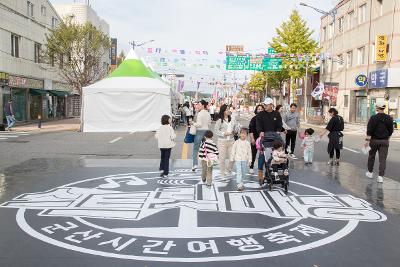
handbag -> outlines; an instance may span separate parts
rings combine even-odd
[[[192,135],[196,135],[196,131],[197,131],[196,127],[193,125],[192,124],[189,128],[189,133]]]
[[[190,143],[194,143],[195,135],[190,134],[190,128],[188,128],[185,135],[184,142],[185,143],[189,144]]]
[[[205,146],[205,142],[203,142],[203,147],[206,158],[207,167],[212,167],[218,164],[218,156],[212,153],[211,154],[207,153],[207,148]]]

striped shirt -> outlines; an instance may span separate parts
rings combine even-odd
[[[206,158],[206,154],[211,154],[218,155],[219,153],[217,145],[210,139],[206,139],[201,145],[199,149],[199,157],[200,159],[204,159]]]

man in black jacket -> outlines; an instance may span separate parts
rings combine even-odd
[[[275,132],[280,133],[282,130],[282,118],[279,112],[275,111],[273,107],[273,101],[270,97],[266,97],[264,103],[263,103],[265,111],[259,113],[256,119],[256,124],[257,132],[258,132],[260,136],[264,136],[265,131],[266,132]]]
[[[367,128],[367,135],[366,142],[365,146],[370,148],[368,160],[368,170],[366,174],[367,178],[373,178],[373,168],[374,166],[376,153],[378,152],[379,156],[379,174],[377,180],[378,183],[382,183],[385,172],[386,166],[386,161],[388,153],[389,144],[389,140],[393,132],[393,121],[392,117],[384,113],[386,106],[384,101],[378,100],[375,105],[377,114],[373,115],[369,120]]]

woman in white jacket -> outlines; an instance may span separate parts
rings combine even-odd
[[[232,147],[234,143],[233,131],[236,126],[236,121],[231,117],[231,113],[227,105],[225,104],[220,107],[219,118],[216,122],[215,127],[215,132],[218,137],[219,160],[221,176],[223,179],[225,176],[225,172],[226,170],[230,173],[232,170],[234,162],[229,160],[231,152]],[[227,169],[225,167],[225,162],[227,158],[229,161]]]
[[[203,138],[206,131],[210,129],[211,123],[211,117],[208,111],[207,112],[207,107],[208,103],[204,100],[202,100],[198,103],[197,110],[198,108],[198,113],[196,117],[196,121],[191,123],[195,128],[196,126],[196,133],[194,141],[193,150],[193,164],[192,171],[195,171],[198,167],[198,156],[199,148]]]
[[[171,118],[167,115],[163,115],[161,119],[161,126],[156,132],[155,137],[158,141],[158,146],[161,152],[160,169],[159,167],[161,177],[168,177],[169,171],[169,161],[171,153],[172,148],[175,146],[175,142],[173,141],[176,137],[174,130],[171,125]]]

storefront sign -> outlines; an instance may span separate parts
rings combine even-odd
[[[0,72],[0,86],[4,85],[8,85],[9,83],[9,74],[4,72]]]
[[[244,50],[244,46],[242,45],[227,45],[226,47],[226,51],[229,52],[243,52]]]
[[[368,77],[366,75],[362,74],[361,74],[357,76],[355,80],[356,85],[360,87],[363,87],[367,85],[368,83]]]
[[[368,86],[370,89],[377,88],[386,88],[388,84],[388,71],[387,69],[384,69],[375,71],[369,73]]]
[[[14,76],[10,75],[9,78],[9,86],[12,87],[24,88],[37,89],[43,89],[44,87],[44,81],[35,79],[22,77]]]
[[[375,48],[376,58],[376,62],[386,62],[387,60],[387,36],[385,35],[378,35],[376,36],[375,45],[376,43]]]

